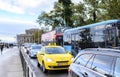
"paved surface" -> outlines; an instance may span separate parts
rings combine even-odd
[[[0,52],[0,77],[24,77],[23,74],[23,72],[20,58],[19,53],[19,51],[17,47],[13,47],[15,48],[7,48],[9,49],[5,48],[7,49],[4,48],[2,56]]]
[[[31,59],[31,62],[33,66],[38,77],[68,77],[68,70],[59,70],[55,71],[57,70],[53,71],[50,71],[45,74],[46,73],[43,73],[41,69],[39,69],[41,68],[37,66],[37,60],[35,59]]]

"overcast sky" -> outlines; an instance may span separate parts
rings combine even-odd
[[[59,1],[57,0],[0,0],[0,38],[7,37],[9,36],[11,39],[11,37],[15,37],[18,34],[24,33],[25,31],[25,29],[27,29],[39,27],[37,23],[36,22],[37,18],[40,14],[40,13],[44,11],[48,12],[53,9],[54,3],[55,1]],[[77,3],[79,3],[80,0],[72,0],[72,2]],[[9,41],[9,38],[8,39]]]

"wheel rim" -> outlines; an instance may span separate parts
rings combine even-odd
[[[45,68],[43,63],[42,68],[43,72],[45,72]]]

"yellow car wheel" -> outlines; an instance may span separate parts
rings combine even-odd
[[[42,62],[42,71],[45,73],[49,72],[48,71],[45,67],[44,62]]]
[[[37,66],[40,67],[40,65],[37,61]]]

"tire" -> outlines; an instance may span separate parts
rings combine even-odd
[[[31,53],[28,54],[31,59]]]
[[[45,68],[44,61],[42,64],[42,70],[45,74],[46,73],[49,71]]]
[[[37,62],[37,66],[40,67],[40,65],[38,61]]]

